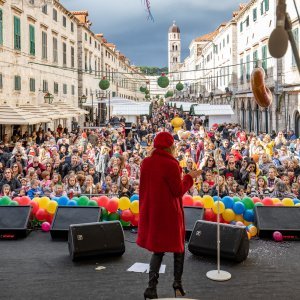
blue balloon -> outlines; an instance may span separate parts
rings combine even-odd
[[[137,194],[135,194],[130,197],[130,201],[132,202],[136,200],[139,200],[139,195]]]
[[[254,213],[253,209],[248,209],[244,212],[243,216],[244,220],[249,222],[253,222],[254,220]]]
[[[235,225],[236,225],[236,221],[231,221],[230,224]]]
[[[69,206],[77,206],[77,202],[74,200],[69,200],[66,205]]]
[[[228,208],[232,209],[234,204],[235,204],[235,203],[232,197],[228,196],[224,196],[226,197],[223,197],[221,201],[224,203],[226,209]]]
[[[234,203],[233,208],[232,208],[235,213],[241,215],[239,214],[243,214],[245,210],[245,205],[240,201],[238,201]]]
[[[294,204],[300,203],[300,200],[296,198],[293,199]]]
[[[58,197],[54,197],[51,199],[57,202],[59,201],[59,198]]]
[[[58,204],[63,206],[67,205],[67,204],[69,200],[70,199],[66,196],[61,196],[58,201]]]
[[[221,198],[216,195],[214,197],[213,195],[213,200],[215,201],[219,201],[217,200],[221,201]]]

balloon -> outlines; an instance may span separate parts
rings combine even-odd
[[[114,212],[115,213],[110,213],[108,216],[108,221],[113,221],[121,219],[120,218],[119,214]]]
[[[133,219],[131,220],[131,224],[134,226],[138,226],[139,219],[139,215],[137,214],[135,214]]]
[[[261,199],[257,197],[253,197],[252,200],[254,204],[262,201],[261,200]]]
[[[132,202],[136,200],[139,200],[139,195],[137,194],[135,194],[130,197],[130,201]]]
[[[283,237],[281,233],[282,232],[276,231],[273,233],[273,238],[276,242],[280,242],[283,241]]]
[[[239,201],[237,202],[235,202],[233,206],[233,210],[235,214],[239,215],[244,213],[245,209],[245,207],[244,203],[243,203]]]
[[[241,215],[236,214],[235,217],[234,221],[235,220],[237,222],[243,222],[244,220],[243,215],[239,214]]]
[[[48,210],[47,209],[48,205],[50,201],[51,200],[47,197],[42,197],[38,199],[39,206],[40,208]]]
[[[196,201],[202,201],[202,198],[199,196],[193,196],[193,200]]]
[[[111,198],[107,204],[106,208],[108,212],[113,213],[114,213],[118,210],[119,200],[118,198],[112,198],[112,200]]]
[[[263,199],[262,202],[265,206],[273,206],[273,202],[272,198],[267,197]]]
[[[282,204],[285,206],[294,206],[294,201],[292,199],[288,198],[284,198],[282,201]]]
[[[235,218],[235,214],[233,210],[228,208],[222,213],[222,215],[223,219],[228,222],[230,222],[234,220]]]
[[[253,238],[255,236],[257,235],[257,227],[253,225],[250,225],[248,226],[248,230]]]
[[[224,203],[220,201],[216,201],[215,203],[214,201],[214,204],[212,208],[214,213],[217,214],[217,213],[221,214],[225,211],[225,207]],[[219,209],[218,207],[219,205]]]
[[[221,198],[216,195],[214,197],[213,195],[213,200],[216,201],[221,200]]]
[[[130,226],[131,223],[130,222],[126,222],[121,219],[120,222],[123,227],[127,227]]]
[[[272,198],[273,204],[281,203],[281,200],[277,198]]]
[[[0,205],[9,205],[11,201],[10,197],[6,196],[5,196],[1,198],[0,201]]]
[[[204,208],[212,208],[214,204],[214,202],[213,198],[209,195],[204,195],[203,198]]]
[[[54,214],[58,205],[59,204],[55,201],[53,200],[49,200],[48,198],[49,202],[47,206],[46,211],[51,214]],[[44,207],[39,207],[42,208]]]
[[[250,240],[251,238],[251,233],[249,232],[247,232],[248,239]]]
[[[49,222],[43,222],[41,226],[42,231],[47,232],[50,230],[51,226]]]
[[[188,195],[184,195],[182,198],[183,206],[193,206],[194,201],[192,196]]]
[[[274,207],[275,206],[284,206],[282,202],[280,201],[279,203],[275,203]]]
[[[213,220],[215,215],[214,214],[212,210],[213,209],[205,209],[204,216],[204,220],[208,221],[212,221]]]
[[[265,205],[261,202],[257,202],[253,205],[256,206],[263,206]]]
[[[103,221],[107,220],[108,216],[108,210],[107,212],[106,208],[102,207],[101,210],[101,220]]]
[[[106,196],[100,196],[99,198],[98,196],[97,202],[100,207],[104,207],[106,208],[108,201],[109,203],[109,198]]]
[[[226,209],[227,208],[231,208],[229,209],[233,208],[234,203],[235,203],[233,199],[231,197],[227,196],[223,197],[221,201],[224,203]]]
[[[139,201],[137,200],[135,200],[131,203],[130,208],[131,212],[134,214],[138,214],[139,212]]]
[[[249,226],[252,225],[252,222],[249,222],[244,220],[244,222],[243,222],[245,226]]]
[[[300,203],[300,200],[296,198],[294,198],[293,201],[295,205],[298,203]]]
[[[237,221],[236,224],[238,226],[245,227],[244,223],[240,221]]]
[[[58,204],[62,206],[66,206],[69,200],[70,199],[66,196],[61,196],[58,201]]]
[[[31,201],[30,201],[29,205],[31,205],[32,209],[32,213],[35,214],[36,214],[37,210],[38,212],[39,206],[38,202],[37,202],[33,200]]]
[[[134,216],[134,215],[131,211],[130,209],[125,209],[127,210],[123,210],[121,213],[121,219],[125,222],[131,222],[133,220]]]
[[[87,196],[80,196],[77,202],[78,205],[81,206],[87,206],[89,199]]]
[[[94,200],[89,200],[87,204],[87,206],[98,206],[98,203]]]
[[[254,220],[254,213],[252,209],[248,209],[244,212],[243,216],[244,220],[249,222],[253,222]]]
[[[240,197],[236,196],[234,196],[233,199],[235,202],[241,201]]]
[[[298,203],[294,205],[297,207],[300,207],[300,203]]]
[[[15,197],[13,200],[17,202],[18,202],[19,205],[19,202],[21,198],[22,197]]]
[[[195,202],[194,200],[194,205],[192,206],[200,207],[204,207],[204,205],[202,201],[203,200],[196,200]]]
[[[77,206],[77,201],[73,200],[74,199],[73,197],[71,201],[70,199],[67,203],[67,206]]]
[[[119,200],[119,209],[124,210],[130,209],[129,208],[131,204],[130,199],[127,197],[121,197]]]
[[[31,201],[30,197],[26,196],[24,196],[20,197],[20,200],[18,201],[20,205],[29,205],[30,201]]]
[[[17,202],[18,201],[12,200],[9,205],[12,206],[17,206],[20,204]]]
[[[79,199],[78,197],[74,197],[70,200],[76,201],[76,206]],[[68,205],[68,204],[67,203],[67,205]]]
[[[45,209],[39,208],[36,213],[35,215],[37,220],[42,221],[46,220],[46,216],[47,214]]]
[[[242,202],[244,205],[246,209],[252,209],[254,208],[254,204],[251,198],[249,197],[244,197],[242,200]]]

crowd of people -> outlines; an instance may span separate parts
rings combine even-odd
[[[294,198],[299,197],[300,187],[300,167],[299,163],[300,141],[293,131],[265,133],[246,132],[237,124],[215,124],[210,128],[206,128],[201,118],[191,116],[167,105],[154,104],[151,116],[143,117],[129,129],[125,128],[125,118],[114,117],[106,127],[91,129],[78,128],[71,132],[61,126],[54,131],[41,129],[30,134],[18,132],[10,139],[5,135],[0,144],[0,188],[1,196],[6,195],[12,197],[27,195],[31,198],[40,196],[57,197],[66,195],[70,198],[81,195],[94,195],[105,194],[111,197],[131,196],[139,193],[140,166],[142,161],[152,150],[154,137],[158,132],[165,131],[170,132],[175,138],[176,156],[185,175],[192,170],[201,169],[203,173],[194,180],[194,184],[188,192],[192,196],[209,194],[223,196],[227,195],[243,197],[247,195],[262,198],[269,196],[281,199],[287,197]],[[170,121],[176,116],[184,119],[184,127],[175,133]]]

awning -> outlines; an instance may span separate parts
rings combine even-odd
[[[201,104],[196,105],[198,106],[194,106],[194,109],[195,115],[215,116],[218,115],[233,115],[234,113],[232,109],[231,105],[219,105]]]
[[[117,104],[112,105],[112,108],[111,115],[122,116],[134,116],[145,115],[149,115],[149,110],[150,102],[143,102],[141,103],[137,102],[134,104],[127,104],[119,105],[121,104],[115,105]]]
[[[4,104],[0,105],[0,124],[7,125],[29,125],[43,123],[47,123],[51,121],[49,118],[42,116],[37,116],[34,114],[24,110],[16,106],[14,106],[7,104]]]
[[[29,104],[25,104],[19,106],[21,109],[27,112],[31,113],[40,117],[43,117],[48,118],[52,120],[58,119],[61,117],[58,115],[58,111],[54,111],[47,106],[47,107],[40,105],[42,106],[36,106]]]
[[[54,102],[52,105],[60,110],[61,110],[67,113],[67,114],[71,114],[71,116],[75,116],[87,114],[89,113],[88,111],[81,109],[77,107],[74,107],[69,104],[68,103],[59,101],[60,102]]]

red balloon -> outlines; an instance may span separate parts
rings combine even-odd
[[[39,204],[38,203],[34,201],[30,201],[29,205],[31,205],[32,209],[32,213],[35,215],[39,208]]]
[[[96,200],[99,206],[102,207],[106,208],[107,205],[109,201],[109,198],[106,196],[101,196],[96,199],[98,200]]]
[[[189,195],[185,195],[182,197],[183,205],[184,206],[193,206],[194,202],[193,197]]]
[[[35,216],[36,214],[36,219],[40,221],[46,221],[47,213],[45,209],[39,208],[36,213]]]
[[[200,201],[195,201],[193,205],[199,207],[204,207],[204,204]]]
[[[21,197],[15,197],[13,200],[18,202],[20,206],[20,203]]]
[[[123,210],[121,214],[121,219],[125,222],[130,222],[134,219],[134,215],[131,211],[130,209],[126,209],[128,210]]]
[[[267,197],[263,199],[262,202],[265,206],[273,206],[274,204],[272,198]]]
[[[213,220],[215,216],[214,211],[213,213],[212,209],[205,209],[204,216],[204,220],[209,221],[213,221]]]
[[[131,224],[134,226],[138,226],[139,216],[139,214],[134,214],[134,216],[132,220],[131,219]]]
[[[261,202],[261,199],[257,197],[253,197],[252,199],[254,203]]]
[[[113,198],[109,200],[106,206],[106,209],[111,213],[113,213],[117,211],[118,209],[118,199],[114,198]]]
[[[281,203],[283,202],[277,202],[279,203],[275,203],[274,206],[285,206]]]
[[[19,205],[29,205],[31,201],[31,199],[27,196],[22,196],[21,198],[20,196]]]
[[[50,223],[51,225],[54,215],[50,214],[51,213],[46,212],[46,221]]]

